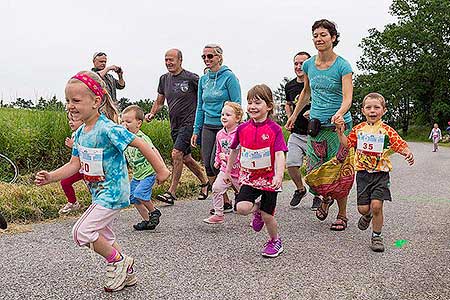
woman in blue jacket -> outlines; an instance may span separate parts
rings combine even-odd
[[[201,141],[201,153],[210,185],[214,182],[217,171],[213,166],[214,160],[214,150],[216,134],[222,128],[221,119],[221,112],[224,102],[229,101],[236,102],[241,104],[241,90],[239,82],[237,78],[234,74],[227,66],[223,65],[223,50],[219,45],[209,44],[204,47],[202,58],[209,71],[201,77],[199,81],[197,106],[193,134],[191,141],[192,146],[196,147],[197,139],[200,132],[202,132]],[[199,199],[207,199],[207,194],[199,196]]]

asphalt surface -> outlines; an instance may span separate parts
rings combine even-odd
[[[172,207],[161,207],[162,215],[161,223],[154,232],[134,232],[131,226],[138,221],[137,212],[131,209],[122,212],[115,228],[119,242],[127,253],[135,258],[135,267],[139,282],[136,286],[112,294],[104,293],[102,287],[105,263],[99,256],[92,256],[90,251],[76,247],[70,236],[75,219],[35,225],[32,232],[12,235],[0,234],[0,299],[330,299],[450,299],[450,222],[448,218],[450,210],[450,148],[442,148],[436,153],[431,152],[432,144],[410,143],[416,158],[416,164],[410,168],[399,154],[392,157],[394,170],[391,175],[393,202],[386,204],[384,234],[386,249],[385,253],[374,253],[369,248],[370,230],[360,231],[356,225],[358,218],[355,190],[350,194],[348,211],[350,222],[345,232],[330,232],[329,227],[337,213],[335,204],[331,207],[329,218],[321,223],[310,210],[312,195],[304,198],[299,208],[294,210],[289,208],[289,202],[294,189],[292,182],[285,182],[283,191],[280,195],[276,214],[285,251],[278,258],[268,259],[261,257],[260,251],[267,237],[265,230],[255,234],[249,226],[250,217],[227,213],[225,224],[209,225],[202,222],[210,207],[210,201],[179,201]]]

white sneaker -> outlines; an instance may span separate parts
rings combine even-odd
[[[131,265],[127,270],[127,275],[125,281],[125,287],[133,286],[137,283],[137,279],[135,274],[134,271],[133,265]]]
[[[127,269],[133,266],[134,260],[133,258],[125,255],[124,254],[122,260],[112,263],[108,263],[106,270],[106,279],[104,287],[104,290],[108,292],[113,292],[122,290],[126,285]]]
[[[79,210],[81,207],[79,203],[78,202],[72,203],[68,202],[64,207],[59,210],[59,214],[65,214]]]

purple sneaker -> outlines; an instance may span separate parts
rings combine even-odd
[[[261,231],[264,225],[264,222],[262,218],[260,210],[259,209],[254,212],[253,213],[252,223],[252,227],[255,232],[257,232]]]
[[[262,256],[267,257],[272,257],[270,258],[276,257],[283,252],[283,248],[281,239],[279,238],[275,240],[270,239],[270,240],[265,244],[264,249],[262,252]]]

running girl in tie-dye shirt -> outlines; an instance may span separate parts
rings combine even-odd
[[[76,223],[73,228],[73,237],[78,246],[88,246],[106,259],[107,263],[105,284],[104,289],[109,292],[121,290],[126,286],[137,284],[133,269],[134,261],[132,257],[124,255],[121,251],[112,228],[113,221],[122,208],[129,206],[129,195],[128,174],[124,152],[125,148],[129,145],[138,148],[154,168],[157,174],[157,181],[162,182],[167,179],[170,173],[162,160],[147,143],[124,128],[110,120],[118,120],[118,115],[105,88],[105,84],[96,73],[83,71],[72,77],[67,84],[65,91],[67,103],[66,108],[75,120],[83,120],[84,124],[75,133],[71,160],[66,164],[53,172],[41,171],[37,173],[35,182],[38,186],[61,180],[81,171],[92,195],[92,203]]]

